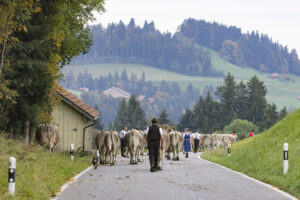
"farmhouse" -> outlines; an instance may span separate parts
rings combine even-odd
[[[280,77],[279,78],[279,73],[271,73],[269,76],[269,78],[278,80]]]
[[[110,96],[114,98],[122,98],[129,99],[131,95],[131,94],[117,87],[112,87],[108,89],[103,91],[103,94],[108,97]]]
[[[86,151],[92,150],[92,132],[93,130],[91,126],[93,126],[96,120],[100,117],[99,112],[95,110],[86,104],[81,100],[62,87],[60,87],[56,90],[56,94],[60,97],[60,102],[56,106],[52,114],[55,123],[58,127],[60,140],[57,146],[58,149],[63,150],[70,150],[70,144],[73,143],[75,150],[80,149]]]

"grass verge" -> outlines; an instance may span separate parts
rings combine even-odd
[[[266,183],[273,185],[293,195],[298,198],[300,198],[300,126],[300,108],[294,112],[286,116],[285,118],[263,133],[236,143],[232,145],[232,152],[231,156],[223,155],[222,152],[222,148],[215,151],[206,152],[202,154],[201,158],[220,164],[236,171],[241,172]],[[286,141],[289,145],[289,170],[287,174],[283,176],[283,145]]]
[[[0,199],[47,199],[53,196],[66,181],[91,165],[91,158],[88,156],[81,157],[75,154],[75,158],[72,162],[68,153],[64,152],[50,154],[39,145],[31,145],[25,146],[22,142],[13,140],[7,140],[0,133]],[[17,159],[16,170],[16,192],[14,196],[8,196],[8,177],[9,157],[13,156]]]

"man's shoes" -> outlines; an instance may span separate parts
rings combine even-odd
[[[158,170],[162,170],[162,168],[160,167],[155,168]]]
[[[153,167],[151,167],[150,170],[150,172],[157,172],[157,169]]]

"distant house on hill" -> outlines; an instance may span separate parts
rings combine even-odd
[[[154,104],[155,103],[155,99],[153,98],[148,98],[148,102],[151,104]]]
[[[83,87],[79,89],[81,90],[80,91],[84,92],[88,92],[89,90],[89,88]]]
[[[273,73],[269,75],[269,78],[274,79],[279,79],[280,77],[279,78],[279,73]]]
[[[122,98],[129,99],[131,95],[130,93],[123,90],[117,87],[112,87],[108,89],[103,91],[103,94],[108,97],[110,96],[114,98]]]
[[[140,95],[140,97],[139,95],[137,99],[141,102],[144,100],[145,100],[146,95],[145,97],[145,95]]]
[[[60,140],[58,144],[58,149],[65,151],[70,150],[70,144],[74,144],[75,150],[79,149],[87,151],[92,151],[92,136],[93,128],[91,127],[100,116],[99,112],[86,104],[81,100],[71,93],[65,89],[60,86],[56,91],[56,95],[59,96],[61,101],[57,104],[52,114],[54,123],[58,126]]]

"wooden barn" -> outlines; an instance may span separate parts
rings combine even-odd
[[[57,146],[57,149],[62,150],[70,150],[70,144],[73,143],[75,150],[80,149],[86,151],[92,151],[92,133],[93,129],[92,127],[97,119],[100,117],[99,112],[94,109],[86,104],[81,100],[62,87],[60,87],[56,90],[56,94],[60,97],[61,101],[56,106],[53,113],[53,123],[57,124],[59,132],[60,140]]]

